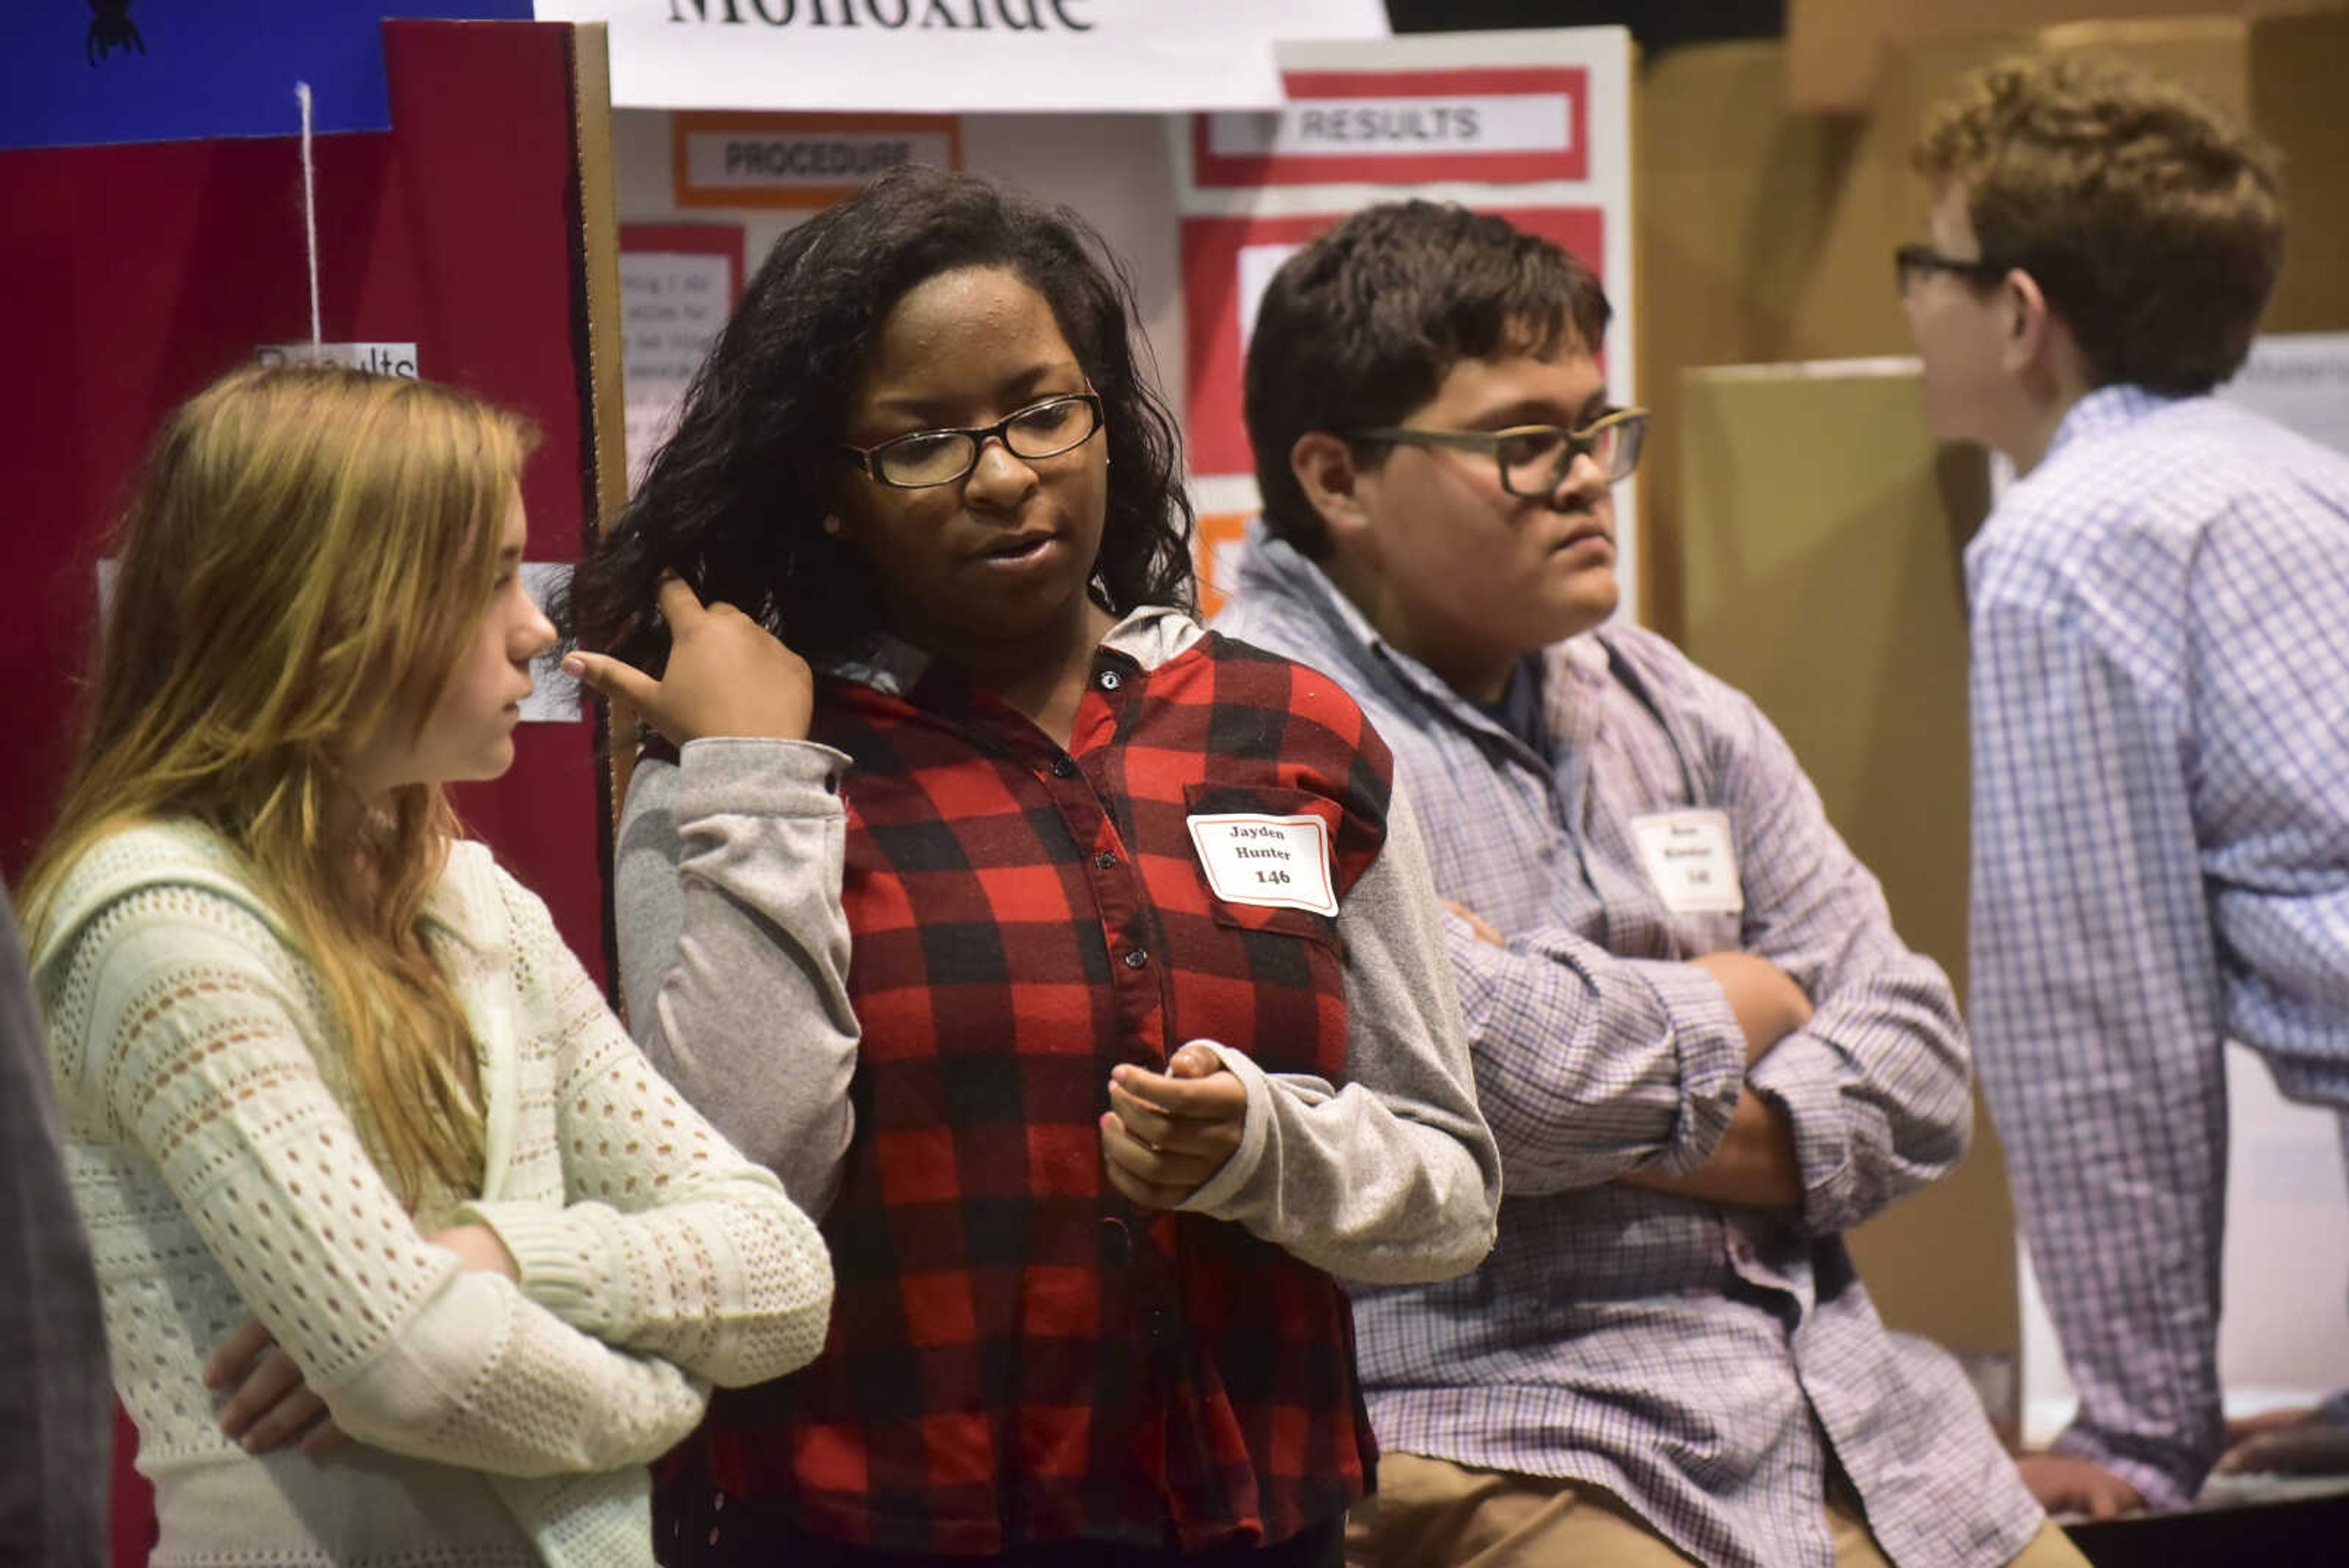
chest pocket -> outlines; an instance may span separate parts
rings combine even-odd
[[[1297,937],[1334,947],[1337,941],[1336,909],[1342,889],[1335,847],[1343,813],[1332,801],[1311,792],[1274,785],[1251,786],[1195,783],[1185,787],[1186,824],[1208,913],[1217,924],[1237,930]]]

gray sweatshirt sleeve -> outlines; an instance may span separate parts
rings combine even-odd
[[[820,1219],[834,1197],[854,1123],[849,1095],[860,1033],[846,990],[850,940],[841,900],[846,816],[837,790],[849,759],[833,749],[807,742],[709,738],[686,744],[678,765],[647,760],[634,771],[614,857],[618,952],[633,1034],[657,1069],[740,1150],[776,1173],[795,1203]]]
[[[1254,1234],[1333,1274],[1370,1283],[1421,1282],[1453,1277],[1475,1267],[1494,1244],[1501,1183],[1499,1150],[1476,1105],[1468,1046],[1445,953],[1439,906],[1415,820],[1399,786],[1391,803],[1386,843],[1377,859],[1348,892],[1336,920],[1343,949],[1350,1022],[1346,1084],[1341,1089],[1310,1075],[1268,1074],[1233,1044],[1208,1041],[1247,1088],[1248,1103],[1242,1145],[1183,1208],[1241,1224]]]

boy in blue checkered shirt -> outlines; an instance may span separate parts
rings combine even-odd
[[[2290,1098],[2349,1111],[2349,461],[2209,395],[2242,363],[2282,260],[2284,208],[2273,156],[2179,90],[2119,67],[2060,58],[1997,67],[1977,76],[1931,119],[1915,160],[1932,191],[1931,244],[1902,247],[1898,268],[1937,435],[1995,446],[2021,474],[1969,548],[1973,791],[1971,1022],[2032,1253],[2081,1400],[2077,1419],[2023,1471],[2043,1503],[2098,1515],[2190,1503],[2224,1441],[2216,1360],[2226,1148],[2223,1041],[2251,1045]],[[2265,1444],[2341,1449],[2337,1425],[2321,1417]]]

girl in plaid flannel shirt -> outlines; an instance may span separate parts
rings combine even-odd
[[[635,770],[616,866],[623,969],[649,1040],[671,1010],[737,1026],[674,1039],[663,1068],[823,1220],[840,1283],[827,1353],[804,1372],[719,1406],[665,1485],[661,1548],[668,1563],[1331,1563],[1375,1453],[1356,1386],[1344,1278],[1400,1282],[1464,1272],[1491,1245],[1499,1167],[1477,1109],[1423,852],[1381,742],[1342,691],[1312,670],[1205,632],[1190,616],[1189,526],[1172,421],[1135,360],[1130,290],[1082,222],[966,177],[908,169],[785,235],[752,284],[635,503],[575,586],[583,679],[634,705],[665,738]],[[822,1050],[776,1040],[774,986],[803,968],[768,934],[809,900],[843,902],[854,954]],[[812,660],[806,741],[731,739],[737,661],[774,659],[773,629]],[[821,851],[788,853],[781,824],[830,822]]]

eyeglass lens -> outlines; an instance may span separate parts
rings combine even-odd
[[[1587,451],[1609,483],[1628,476],[1636,465],[1645,421],[1634,419],[1603,426],[1586,440],[1578,441],[1561,431],[1545,431],[1509,437],[1497,450],[1506,489],[1516,494],[1545,495],[1565,481],[1578,455]]]
[[[910,487],[952,483],[975,468],[979,452],[979,438],[960,431],[917,431],[885,443],[874,451],[882,478],[894,484]],[[1049,400],[1015,412],[1001,426],[1004,443],[1014,455],[1026,459],[1045,459],[1071,450],[1089,439],[1098,427],[1092,404],[1086,399],[1073,397]]]

